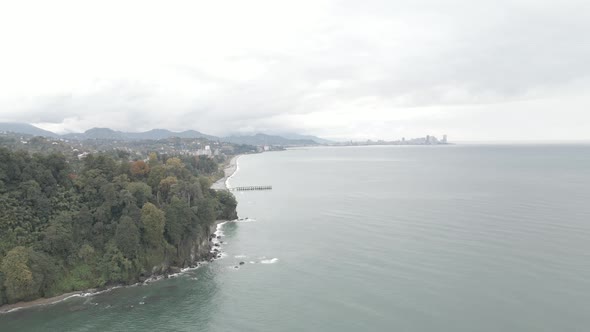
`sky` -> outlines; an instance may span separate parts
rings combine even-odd
[[[0,1],[0,122],[27,122],[58,133],[79,132],[98,126],[133,132],[162,128],[178,131],[192,129],[215,135],[266,133],[302,133],[333,139],[393,139],[447,134],[451,140],[589,140],[590,132],[590,1],[584,0],[420,0],[406,1],[384,0],[331,0],[147,1],[60,1]]]

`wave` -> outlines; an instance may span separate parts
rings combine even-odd
[[[256,219],[248,218],[242,218],[238,219],[232,220],[233,223],[243,223],[256,222]]]
[[[27,304],[4,311],[0,311],[0,314],[6,314],[18,311],[22,309],[26,309],[34,307],[52,305],[60,303],[69,300],[73,298],[90,298],[97,295],[112,291],[112,290],[124,287],[132,287],[140,284],[135,284],[127,286],[123,286],[119,285],[110,287],[103,290],[95,291],[78,292],[73,294],[57,296],[58,297],[47,299],[38,299],[39,303],[35,303]],[[95,303],[90,303],[95,305]]]
[[[260,261],[261,264],[273,264],[279,261],[279,259],[277,258],[274,258],[270,259],[265,259]]]

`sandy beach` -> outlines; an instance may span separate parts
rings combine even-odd
[[[238,155],[233,157],[225,167],[224,170],[224,177],[215,182],[211,187],[211,189],[220,190],[230,189],[227,186],[227,180],[237,171],[238,167],[238,160],[241,155]]]

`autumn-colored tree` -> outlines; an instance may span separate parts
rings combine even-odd
[[[131,163],[130,171],[133,176],[137,178],[140,178],[148,175],[150,170],[150,169],[149,165],[142,160],[141,160],[136,161]]]
[[[172,157],[172,158],[167,159],[166,164],[168,166],[180,168],[183,168],[184,166],[184,165],[180,159],[176,157]]]

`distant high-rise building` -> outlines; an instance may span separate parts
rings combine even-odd
[[[442,143],[445,144],[447,144],[448,140],[447,142],[447,135],[443,135]]]
[[[431,136],[429,135],[426,136],[426,140],[425,142],[426,144],[430,144],[431,142]]]

